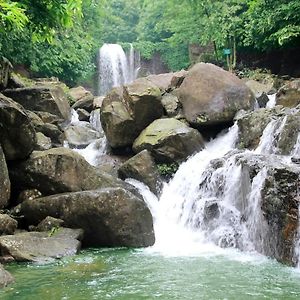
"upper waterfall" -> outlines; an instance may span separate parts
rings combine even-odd
[[[99,95],[104,95],[113,87],[119,86],[123,84],[129,83],[136,79],[139,67],[139,55],[134,49],[132,45],[130,45],[130,50],[128,54],[126,54],[121,46],[117,44],[105,44],[99,49],[98,64],[99,79],[98,92]]]

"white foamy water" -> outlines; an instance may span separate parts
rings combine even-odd
[[[269,95],[268,96],[269,100],[266,105],[266,108],[271,108],[275,107],[276,103],[276,92],[275,94]]]
[[[261,209],[261,194],[267,174],[267,168],[262,168],[251,180],[248,173],[243,173],[239,159],[248,155],[258,154],[267,154],[276,152],[277,144],[268,136],[272,133],[279,136],[285,123],[285,117],[278,120],[272,120],[265,130],[259,150],[254,152],[248,151],[241,152],[234,150],[238,134],[238,129],[236,124],[225,134],[208,143],[204,149],[190,158],[180,166],[173,179],[164,185],[160,199],[153,195],[145,185],[134,180],[127,181],[137,187],[147,203],[153,215],[156,241],[154,246],[145,250],[148,253],[169,256],[208,256],[223,255],[234,260],[247,261],[262,261],[266,259],[260,253],[264,253],[268,235],[268,226]],[[296,246],[300,257],[300,233],[299,242]]]
[[[104,44],[99,51],[98,64],[99,80],[98,95],[105,95],[114,87],[120,86],[124,84],[129,83],[136,79],[139,68],[139,56],[136,57],[132,44],[130,50],[128,57],[125,53],[123,49],[120,45],[116,44]]]

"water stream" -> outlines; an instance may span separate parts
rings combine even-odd
[[[1,299],[101,299],[193,299],[300,299],[300,269],[295,269],[284,266],[259,253],[264,253],[264,241],[269,233],[268,226],[261,210],[261,191],[267,175],[267,168],[262,168],[251,180],[242,172],[241,165],[237,162],[242,152],[235,149],[239,128],[235,125],[215,139],[207,143],[205,148],[182,164],[170,182],[165,183],[159,200],[144,184],[132,179],[126,180],[140,191],[152,212],[156,241],[154,246],[144,249],[91,249],[83,251],[79,256],[67,258],[50,265],[16,264],[8,265],[7,269],[16,277],[16,283],[0,292]],[[271,121],[265,129],[259,145],[254,151],[245,150],[242,154],[278,155],[278,139],[286,121],[285,116]],[[76,149],[92,164],[96,164],[98,152],[105,153],[105,139],[98,139],[84,149]],[[98,111],[91,115],[90,124],[101,133]],[[300,223],[295,245],[295,254],[300,268]],[[299,153],[300,135],[288,158]],[[78,124],[78,120],[74,114],[72,122]]]

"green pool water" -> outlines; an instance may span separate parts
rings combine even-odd
[[[13,264],[5,267],[15,276],[16,283],[0,291],[0,299],[28,299],[32,300],[49,299],[131,299],[235,299],[300,299],[300,271],[282,265],[274,261],[259,257],[245,257],[241,254],[227,255],[206,255],[195,257],[168,257],[142,250],[114,249],[92,249],[83,251],[80,255],[58,261],[54,263],[45,265],[25,264]]]

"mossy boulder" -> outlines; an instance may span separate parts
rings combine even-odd
[[[139,136],[134,142],[133,147],[134,152],[137,153],[145,149],[151,152],[151,153],[157,162],[164,163],[180,162],[184,160],[189,156],[200,150],[204,147],[204,143],[201,134],[196,130],[173,118],[167,119],[158,119],[151,123]]]

